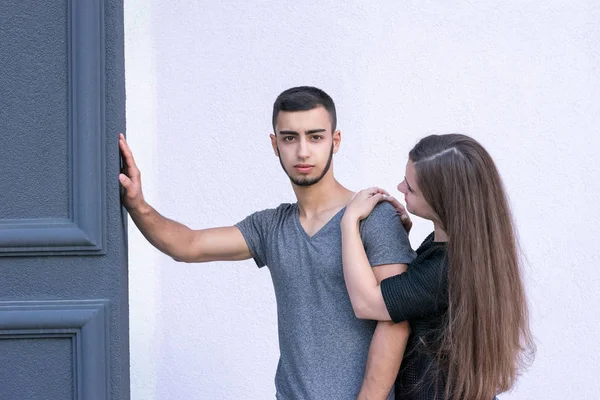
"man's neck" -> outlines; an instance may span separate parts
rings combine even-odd
[[[341,209],[351,200],[354,193],[343,186],[332,177],[334,176],[326,177],[319,182],[310,186],[304,187],[293,185],[293,189],[296,195],[301,216],[309,218],[334,209]]]

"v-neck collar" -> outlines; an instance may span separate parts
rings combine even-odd
[[[325,230],[338,216],[344,212],[347,206],[342,207],[339,211],[335,214],[316,232],[311,236],[308,235],[306,231],[302,225],[300,221],[299,214],[299,208],[298,203],[295,203],[294,220],[297,227],[306,240],[310,241],[314,239],[321,234],[321,232]]]

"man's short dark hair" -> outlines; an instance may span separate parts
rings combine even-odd
[[[288,89],[280,94],[275,101],[273,108],[273,113],[272,122],[274,133],[279,112],[282,111],[290,112],[311,110],[320,106],[324,107],[329,113],[331,122],[332,132],[335,132],[337,121],[335,105],[331,97],[324,91],[315,87],[305,86],[301,86]]]

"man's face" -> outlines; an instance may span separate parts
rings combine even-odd
[[[278,115],[275,128],[276,134],[271,136],[273,148],[280,161],[283,169],[294,184],[300,186],[309,186],[318,182],[329,172],[333,154],[337,152],[341,138],[340,131],[331,132],[331,123],[329,114],[325,108],[318,107],[313,110],[289,112],[281,111]]]

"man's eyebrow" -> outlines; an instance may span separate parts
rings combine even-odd
[[[314,134],[319,133],[326,132],[326,129],[322,128],[317,128],[319,129],[312,129],[305,132],[306,135]],[[282,130],[278,132],[281,135],[299,135],[299,133],[295,131],[287,130]]]

